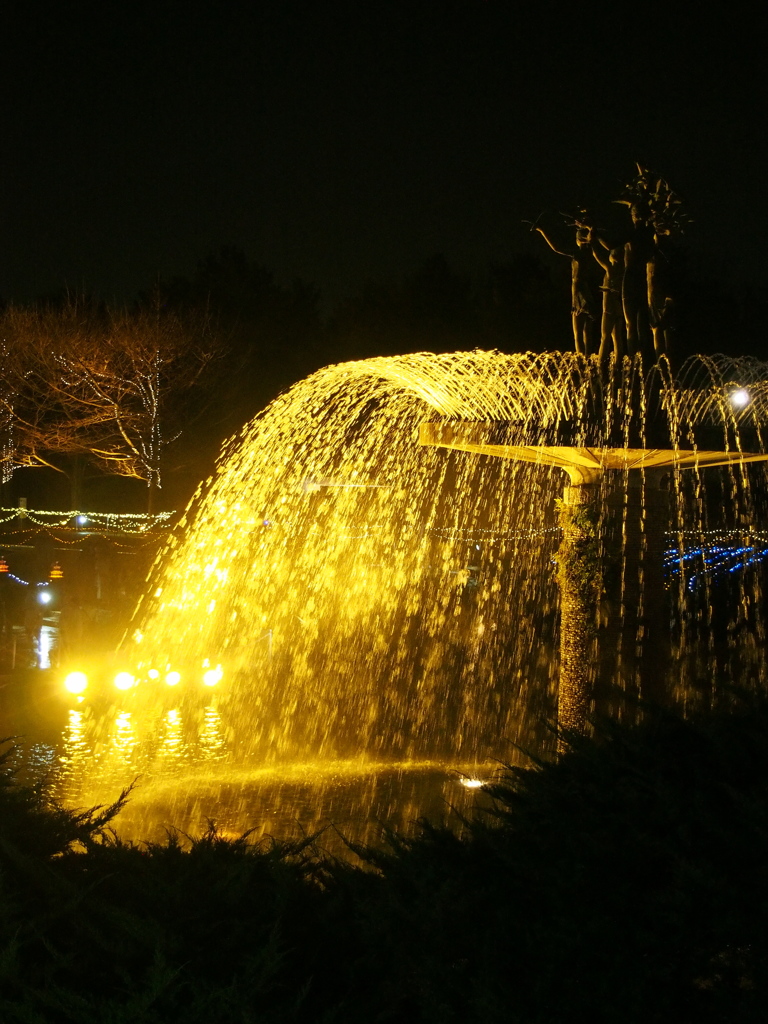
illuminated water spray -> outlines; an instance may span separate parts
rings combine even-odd
[[[255,763],[342,758],[478,761],[537,744],[557,714],[557,692],[568,647],[561,636],[560,609],[572,602],[561,632],[576,626],[577,683],[589,704],[604,691],[606,704],[622,715],[630,705],[610,692],[614,683],[629,697],[659,694],[682,701],[714,699],[713,679],[765,682],[760,648],[765,632],[755,554],[762,544],[756,510],[766,484],[761,459],[768,401],[768,368],[752,360],[696,357],[674,379],[664,359],[649,371],[639,357],[608,362],[573,354],[519,355],[475,352],[381,358],[329,367],[294,386],[248,425],[196,497],[155,568],[123,651],[144,701],[156,700],[171,681],[190,698],[213,687],[240,728],[240,756]],[[715,571],[725,549],[734,553],[726,573]]]

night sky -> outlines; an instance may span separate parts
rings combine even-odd
[[[256,1],[248,3],[25,3],[4,14],[0,297],[21,302],[65,286],[125,301],[158,277],[189,274],[206,254],[233,244],[286,283],[298,276],[316,283],[331,304],[371,277],[401,276],[438,251],[457,269],[477,275],[528,247],[545,255],[521,221],[548,209],[557,228],[557,212],[584,203],[604,218],[640,159],[663,175],[686,200],[694,222],[688,242],[714,275],[732,282],[768,279],[762,32],[720,7],[716,16],[689,5],[624,5],[625,15],[543,1],[534,8],[502,0],[414,0],[403,2]]]

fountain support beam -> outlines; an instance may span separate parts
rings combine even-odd
[[[659,501],[658,477],[673,468],[702,468],[768,460],[768,453],[705,449],[584,447],[560,445],[514,445],[498,442],[498,424],[462,422],[421,422],[418,443],[559,468],[569,475],[560,504],[559,520],[563,533],[557,556],[560,597],[560,674],[558,690],[558,729],[584,733],[594,696],[594,662],[604,660],[597,648],[598,612],[603,579],[597,559],[595,504],[607,471],[625,480],[629,471],[641,470],[657,485],[649,489],[651,515],[642,530],[651,541],[644,570],[653,571],[661,578],[664,531],[664,510]],[[667,644],[663,637],[663,602],[658,601],[643,613],[644,621],[634,624],[635,636],[620,636],[628,631],[620,613],[613,616],[612,641],[646,655],[644,661],[659,662]],[[658,699],[663,666],[653,663],[653,671],[645,673],[647,680],[654,676],[653,684],[640,686],[640,696]],[[630,591],[639,586],[640,568],[634,565],[628,582]],[[640,536],[636,540],[638,551],[642,547]],[[648,658],[648,651],[655,652],[656,658]]]

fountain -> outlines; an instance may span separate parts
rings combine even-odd
[[[546,756],[553,746],[551,722],[582,731],[591,711],[634,716],[638,697],[688,706],[716,701],[727,682],[765,686],[765,625],[759,566],[768,544],[754,517],[765,492],[768,367],[750,358],[694,357],[675,373],[663,349],[659,300],[650,286],[654,353],[627,350],[635,328],[622,335],[608,316],[600,349],[590,354],[584,324],[573,322],[578,352],[535,355],[477,351],[376,358],[324,368],[280,396],[231,443],[159,557],[120,654],[127,673],[117,723],[101,744],[94,770],[103,782],[139,763],[137,752],[152,749],[152,771],[172,796],[216,778],[253,778],[261,773],[286,785],[324,778],[343,788],[353,776],[369,779],[352,808],[374,801],[382,817],[397,797],[375,780],[455,769],[467,780],[487,778],[495,759],[514,761],[522,749]],[[197,775],[180,777],[179,751],[193,750]],[[78,721],[70,744],[77,755]],[[412,817],[425,807],[414,797]]]
[[[632,675],[640,697],[663,702],[667,690],[662,681],[668,654],[669,616],[661,572],[668,519],[667,491],[671,474],[690,469],[740,465],[768,460],[768,453],[744,450],[744,440],[759,447],[758,431],[737,423],[736,415],[722,419],[717,430],[713,408],[701,422],[687,424],[687,435],[682,437],[671,416],[667,423],[635,422],[634,408],[647,408],[648,395],[643,387],[642,402],[628,408],[620,431],[594,418],[565,444],[563,424],[553,424],[552,435],[531,440],[518,426],[465,422],[455,423],[423,422],[420,430],[419,443],[562,469],[568,475],[558,515],[563,536],[558,553],[560,597],[560,667],[557,720],[563,730],[584,732],[589,712],[594,711],[596,650],[600,599],[603,593],[602,560],[594,545],[601,501],[605,502],[607,490],[617,496],[624,520],[625,580],[638,584],[641,578],[654,600],[650,608],[645,601],[638,615],[628,614],[626,599],[613,605],[612,622],[604,622],[602,645],[611,644],[619,651],[633,645],[637,655],[610,663],[612,681],[625,687]],[[654,368],[665,382],[654,390],[662,411],[672,411],[679,400],[666,359]],[[720,387],[734,414],[752,401],[751,392],[732,384]],[[623,390],[600,378],[597,393],[603,396]],[[628,547],[626,533],[632,517],[635,537]],[[628,498],[640,489],[641,497]],[[635,611],[641,597],[635,594]]]
[[[549,726],[566,707],[577,727],[590,709],[631,716],[637,695],[688,706],[715,701],[728,679],[763,687],[765,626],[758,559],[768,546],[754,517],[766,483],[760,434],[768,412],[768,367],[751,359],[695,358],[675,377],[663,361],[646,368],[641,356],[608,361],[572,353],[535,355],[476,352],[372,359],[329,367],[298,383],[245,428],[196,497],[158,561],[121,651],[123,683],[111,722],[86,744],[87,711],[73,709],[66,757],[70,776],[86,773],[93,783],[67,798],[81,803],[105,799],[141,771],[145,778],[135,800],[135,835],[149,835],[149,820],[193,826],[185,815],[222,817],[222,805],[235,799],[232,828],[254,824],[254,786],[280,794],[273,811],[288,814],[292,801],[320,804],[323,787],[348,792],[347,818],[369,808],[386,820],[399,806],[406,822],[426,810],[416,782],[409,800],[402,795],[408,779],[440,778],[429,811],[460,802],[447,777],[488,778],[499,760],[515,761],[519,748],[547,756],[554,746]],[[733,404],[736,390],[749,393],[746,405]]]
[[[531,568],[551,560],[557,528],[552,510],[563,468],[570,478],[562,506],[567,509],[598,500],[621,508],[621,531],[631,529],[628,510],[636,474],[644,492],[645,528],[657,492],[667,487],[675,536],[706,535],[713,512],[704,499],[715,466],[726,475],[716,486],[745,496],[751,486],[745,464],[764,459],[759,431],[765,416],[765,367],[750,360],[694,359],[678,381],[667,375],[660,392],[665,407],[650,414],[637,399],[648,391],[641,358],[610,366],[574,355],[516,356],[477,352],[442,356],[422,355],[371,360],[327,368],[295,387],[249,427],[234,453],[226,455],[194,519],[182,520],[171,552],[161,556],[159,576],[139,611],[134,659],[139,672],[155,666],[164,673],[181,664],[202,675],[206,661],[227,664],[227,675],[258,670],[266,681],[250,698],[271,706],[268,744],[278,752],[298,736],[291,705],[299,693],[337,720],[342,708],[318,678],[353,676],[352,708],[379,706],[378,686],[360,687],[360,664],[373,659],[396,679],[423,637],[439,644],[450,613],[458,616],[456,594],[472,591],[470,556],[485,563],[474,616],[495,634],[502,626],[487,604],[501,591],[500,575],[511,570],[503,558],[524,555]],[[743,499],[715,529],[737,531],[755,528]],[[446,460],[413,444],[419,442],[481,454],[484,458]],[[311,730],[311,749],[338,751],[341,732],[326,729],[322,740]],[[610,526],[599,508],[594,532],[604,549]],[[488,546],[505,548],[497,569],[488,564]],[[653,444],[659,416],[664,417],[665,448]],[[730,401],[733,391],[749,392],[750,402],[741,409]],[[529,581],[546,606],[547,583]],[[690,542],[678,539],[677,560],[685,561]],[[354,709],[354,745],[358,747],[362,720]],[[510,496],[499,503],[490,481]],[[365,748],[383,741],[377,728]],[[434,693],[425,680],[420,703]],[[627,406],[604,400],[626,394]],[[418,723],[415,734],[430,732],[427,722]],[[686,497],[691,490],[698,495],[694,510]],[[630,554],[622,544],[621,573]],[[390,700],[378,713],[394,715]],[[514,464],[496,465],[497,455]]]

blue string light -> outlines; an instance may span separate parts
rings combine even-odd
[[[39,581],[33,584],[28,581],[21,578],[12,573],[8,572],[6,575],[8,579],[12,580],[21,585],[26,586],[45,587],[50,584],[46,581]]]
[[[665,554],[664,560],[665,568],[671,576],[677,576],[691,574],[686,583],[687,590],[693,591],[698,584],[707,578],[723,577],[760,564],[768,557],[768,547],[744,543],[730,545],[722,541],[722,534],[720,539],[681,551],[669,548]]]

